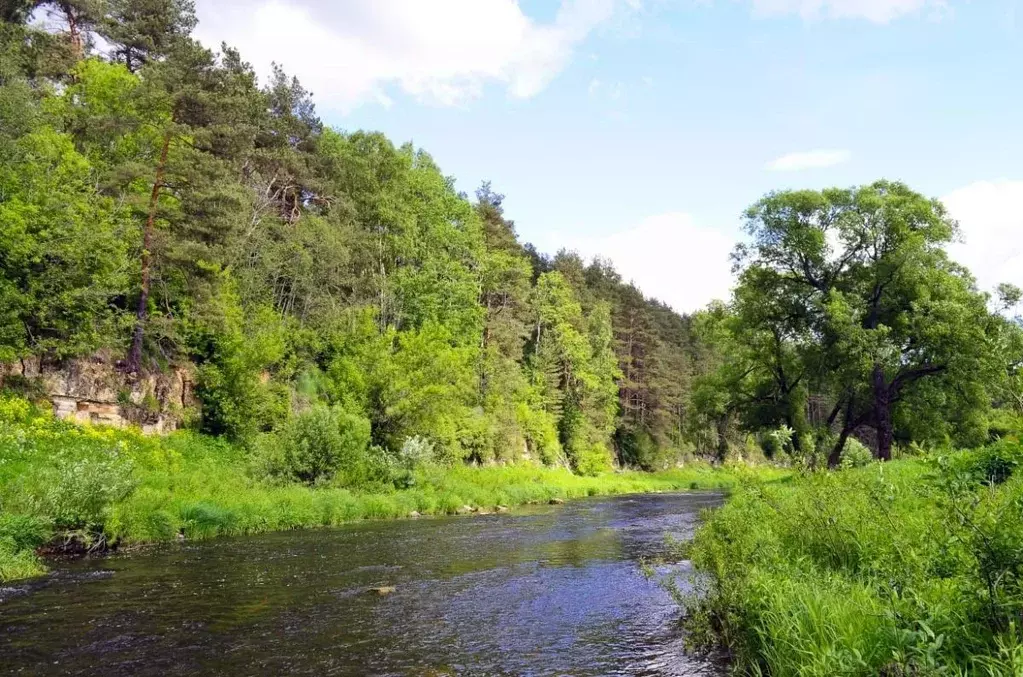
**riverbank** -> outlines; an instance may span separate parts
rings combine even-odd
[[[735,484],[735,473],[700,464],[658,473],[618,472],[589,477],[576,475],[565,469],[526,465],[482,467],[450,466],[419,466],[405,478],[402,489],[382,481],[358,487],[270,483],[252,472],[250,456],[244,449],[215,438],[182,432],[165,437],[146,437],[133,430],[75,425],[59,421],[16,398],[0,398],[0,582],[44,574],[40,551],[104,549],[179,539],[196,539],[342,524],[357,520],[494,510],[530,503],[598,495],[727,488]]]
[[[926,459],[898,461],[839,472],[809,474],[785,483],[742,482],[722,509],[712,514],[685,552],[709,581],[704,596],[688,600],[688,625],[702,641],[724,643],[741,674],[821,676],[839,675],[1023,675],[1023,499],[1023,447],[1016,441],[1003,441],[985,449]]]

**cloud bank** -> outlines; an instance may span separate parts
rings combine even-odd
[[[715,299],[728,300],[733,281],[729,256],[735,242],[733,238],[719,231],[699,224],[688,214],[676,212],[652,216],[632,227],[600,237],[552,237],[553,249],[562,247],[575,251],[588,260],[598,256],[610,260],[624,280],[633,282],[646,295],[659,299],[681,312],[690,312],[702,308]]]
[[[197,37],[208,46],[218,47],[222,41],[238,48],[262,76],[274,60],[315,93],[318,106],[347,112],[366,102],[390,103],[388,92],[393,87],[420,100],[441,105],[459,105],[479,96],[487,83],[503,86],[512,98],[529,98],[541,92],[568,64],[577,45],[619,11],[634,11],[637,0],[562,0],[553,19],[543,24],[525,15],[516,0],[344,0],[199,0]]]
[[[978,287],[984,291],[992,291],[999,283],[1006,282],[1023,287],[1023,181],[1002,180],[978,181],[953,191],[942,198],[951,215],[959,221],[963,241],[949,247],[949,254],[956,260],[969,268],[977,279]]]

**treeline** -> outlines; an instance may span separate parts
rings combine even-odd
[[[214,53],[189,37],[196,21],[190,0],[9,0],[1,6],[0,63],[0,363],[32,354],[57,359],[113,349],[128,372],[195,364],[203,431],[249,444],[264,434],[290,434],[303,449],[319,424],[371,454],[430,448],[439,458],[483,462],[527,457],[592,473],[618,463],[656,469],[695,453],[783,456],[816,467],[839,464],[850,445],[861,456],[864,443],[880,458],[932,444],[976,445],[1015,426],[1023,395],[1018,371],[1023,349],[1018,325],[999,312],[1019,302],[1020,290],[1003,285],[999,308],[944,251],[957,229],[940,204],[891,181],[850,189],[769,194],[746,213],[749,239],[735,251],[738,285],[732,298],[688,317],[644,296],[603,261],[585,262],[569,251],[549,257],[520,242],[496,192],[486,183],[471,197],[458,193],[427,153],[375,133],[334,131],[319,120],[309,92],[278,67],[262,85],[241,55],[227,46]],[[315,409],[312,423],[294,420]]]
[[[656,468],[695,450],[705,427],[691,410],[691,390],[700,363],[690,320],[645,297],[603,261],[588,264],[570,252],[549,257],[521,244],[497,194],[485,183],[473,199],[458,193],[427,153],[407,145],[397,147],[381,134],[332,130],[319,120],[309,93],[279,67],[262,85],[240,54],[226,46],[214,53],[189,37],[197,21],[189,0],[26,0],[4,3],[0,41],[0,363],[31,355],[60,360],[108,349],[122,355],[126,372],[152,371],[183,363],[196,365],[201,430],[247,443],[273,432],[301,437],[296,449],[327,427],[346,439],[324,448],[348,448],[350,441],[374,451],[428,448],[442,458],[486,462],[527,457],[589,473],[620,463]]]

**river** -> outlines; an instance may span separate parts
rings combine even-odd
[[[665,533],[681,539],[691,536],[701,509],[721,504],[720,495],[697,493],[584,499],[557,506],[531,506],[500,515],[364,522],[334,529],[300,531],[181,544],[58,565],[50,577],[0,588],[0,674],[47,675],[354,675],[570,675],[574,677],[621,675],[665,676],[725,674],[712,659],[686,656],[677,624],[678,610],[660,586],[640,573],[639,561],[665,554]],[[394,588],[386,595],[370,588]]]

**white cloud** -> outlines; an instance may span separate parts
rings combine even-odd
[[[592,31],[609,21],[619,9],[629,11],[632,4],[617,0],[562,0],[554,20],[542,24],[525,15],[515,0],[348,0],[341,3],[328,0],[198,0],[198,38],[211,47],[224,41],[240,50],[262,76],[274,60],[301,79],[321,106],[347,111],[367,101],[386,102],[386,88],[395,86],[419,99],[452,106],[479,96],[488,82],[504,86],[512,97],[529,98],[543,90],[567,65],[575,49]]]
[[[952,245],[948,250],[951,256],[971,270],[977,279],[979,288],[991,292],[999,283],[1008,282],[1023,287],[1023,194],[1023,181],[1002,180],[979,181],[953,191],[942,199],[950,214],[959,221],[963,241]]]
[[[810,151],[791,153],[775,159],[767,164],[767,169],[774,171],[797,171],[809,169],[824,168],[841,164],[848,161],[852,156],[849,150],[827,150],[819,149]]]
[[[577,252],[587,260],[597,256],[611,260],[623,279],[634,282],[646,295],[662,300],[681,312],[695,311],[715,299],[728,300],[733,282],[729,255],[735,243],[733,239],[718,231],[698,224],[686,213],[667,213],[647,218],[632,228],[599,237],[564,237],[554,234],[551,238],[551,250],[563,247]]]
[[[906,15],[915,14],[927,9],[931,10],[931,16],[939,17],[948,11],[946,0],[753,0],[754,14],[761,16],[795,13],[808,20],[823,18],[858,18],[877,23],[886,23]]]

